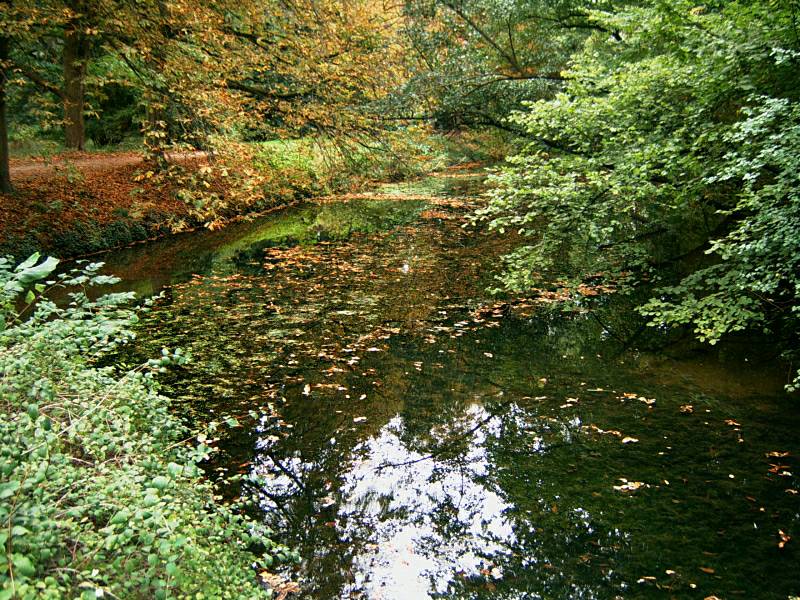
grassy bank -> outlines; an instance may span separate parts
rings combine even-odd
[[[168,411],[168,400],[160,395],[152,374],[185,357],[164,351],[162,357],[128,371],[98,366],[96,360],[131,337],[128,328],[136,319],[136,313],[124,307],[131,297],[121,293],[90,302],[82,290],[74,293],[70,307],[60,309],[44,298],[18,312],[21,296],[27,304],[53,284],[83,289],[110,280],[96,274],[97,264],[66,274],[45,285],[57,263],[53,258],[38,264],[36,255],[15,269],[7,259],[0,259],[0,487],[0,533],[5,559],[0,567],[0,599],[65,598],[269,598],[268,591],[259,584],[253,566],[267,567],[275,557],[286,557],[289,551],[271,544],[267,532],[216,501],[213,486],[202,478],[198,464],[210,453],[202,435],[190,434]]]

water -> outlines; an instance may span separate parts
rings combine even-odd
[[[142,321],[135,353],[141,359],[165,346],[189,348],[195,361],[166,381],[166,391],[176,399],[176,410],[195,422],[236,414],[243,425],[223,433],[209,471],[213,475],[244,474],[245,484],[225,487],[228,497],[254,492],[258,501],[253,513],[274,528],[276,540],[297,548],[302,562],[276,568],[285,579],[299,582],[304,598],[768,598],[800,595],[799,411],[795,400],[784,396],[780,368],[752,347],[713,354],[686,351],[686,346],[657,354],[636,350],[652,342],[621,298],[587,298],[583,310],[564,312],[543,301],[493,298],[484,291],[513,240],[482,233],[464,225],[481,181],[465,176],[379,190],[376,199],[357,199],[300,207],[218,232],[189,235],[109,255],[109,268],[127,278],[129,287],[145,294],[166,291]]]

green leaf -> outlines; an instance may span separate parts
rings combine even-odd
[[[152,481],[152,487],[155,487],[157,489],[162,490],[168,487],[170,483],[169,479],[164,476],[156,476]]]
[[[167,466],[167,471],[170,476],[174,479],[176,479],[180,476],[183,471],[183,467],[177,463],[171,462]]]
[[[58,259],[52,257],[48,257],[43,262],[38,265],[27,267],[21,270],[18,266],[17,280],[23,284],[28,284],[43,279],[52,273],[56,268],[59,263]]]
[[[25,260],[16,267],[16,271],[22,271],[31,267],[37,263],[40,257],[40,252],[34,252],[29,258]]]
[[[28,556],[18,554],[14,554],[12,560],[13,565],[17,576],[21,575],[25,577],[32,577],[35,573],[35,566]]]
[[[21,484],[19,481],[9,481],[0,485],[0,499],[8,498],[15,494],[16,491],[20,488]]]

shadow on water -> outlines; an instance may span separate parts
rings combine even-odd
[[[378,198],[300,207],[263,221],[116,254],[108,264],[143,293],[166,292],[142,321],[136,355],[146,357],[166,345],[191,350],[194,362],[164,383],[183,413],[201,421],[224,413],[243,415],[243,426],[226,433],[209,472],[246,475],[242,489],[228,487],[227,494],[252,493],[258,498],[256,514],[303,557],[299,565],[279,567],[283,575],[298,580],[307,598],[491,598],[742,597],[781,598],[800,593],[797,539],[779,548],[779,532],[800,539],[797,465],[799,417],[796,402],[782,394],[780,375],[743,354],[722,361],[712,353],[679,360],[620,348],[639,327],[622,299],[597,299],[592,310],[564,313],[537,301],[493,299],[486,293],[499,257],[513,241],[476,232],[464,220],[474,204],[475,179],[436,180],[435,188],[386,188]],[[245,417],[251,409],[263,413],[255,422]]]

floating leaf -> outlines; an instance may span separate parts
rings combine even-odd
[[[714,574],[716,570],[710,567],[699,567],[700,570],[705,573],[710,574]]]
[[[783,530],[778,530],[778,532],[780,540],[778,544],[778,548],[783,549],[787,543],[791,540],[791,536],[787,535]]]

